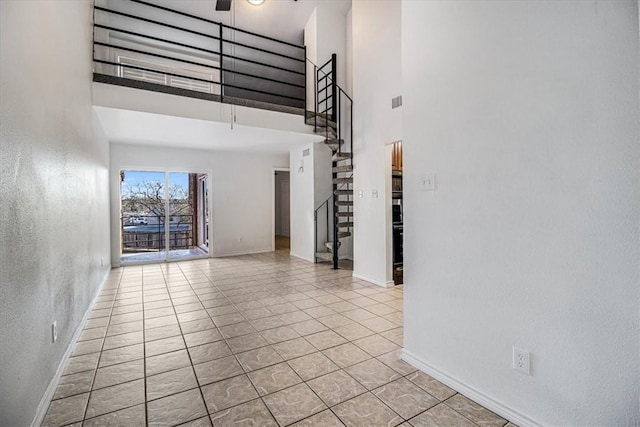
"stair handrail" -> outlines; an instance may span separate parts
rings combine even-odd
[[[353,166],[353,99],[336,83],[337,73],[337,54],[332,54],[331,59],[319,67],[306,57],[306,59],[313,67],[314,88],[313,105],[313,120],[314,132],[318,133],[318,115],[324,119],[325,143],[332,143],[329,133],[330,127],[334,129],[337,147],[333,153],[339,156],[343,154],[343,144],[347,148],[345,138],[343,140],[348,113],[349,127],[349,134],[348,143],[349,147],[348,156],[351,166]],[[349,185],[349,180],[353,178],[353,172],[346,178],[347,182],[339,184],[338,174],[350,172],[338,169],[332,170],[333,186],[332,195],[314,210],[315,233],[314,238],[314,251],[318,249],[317,241],[318,237],[318,211],[326,206],[327,212],[327,241],[329,241],[329,201],[333,198],[333,245],[332,254],[333,268],[337,270],[339,258],[338,253],[339,239],[340,209],[339,204],[335,202],[339,196],[336,192]],[[346,213],[353,213],[352,207],[348,207]],[[306,109],[309,105],[305,105],[305,122],[308,114]],[[331,72],[324,72],[329,65],[331,66]],[[321,103],[325,106],[324,110],[319,111]],[[324,93],[324,98],[320,100],[320,93]],[[349,111],[343,111],[343,99],[345,107]],[[307,98],[308,87],[304,96]],[[334,160],[334,165],[341,159]],[[329,121],[334,122],[331,127]],[[350,230],[352,226],[346,226]]]

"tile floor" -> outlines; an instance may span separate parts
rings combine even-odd
[[[403,340],[402,319],[402,287],[384,289],[352,278],[350,270],[337,270],[289,257],[287,250],[267,254],[128,267],[113,270],[93,309],[51,402],[43,426],[128,426],[229,426],[234,425],[257,426],[504,426],[508,422],[398,359]]]
[[[159,252],[150,252],[128,253],[122,254],[120,261],[122,265],[132,265],[153,262],[162,262],[166,260],[166,251],[161,251]],[[207,252],[199,247],[195,247],[190,249],[174,249],[169,252],[169,259],[172,260],[187,259],[207,256]]]

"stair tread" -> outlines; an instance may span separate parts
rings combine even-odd
[[[351,153],[341,152],[343,153],[335,153],[332,158],[333,162],[334,161],[351,160],[352,156]]]
[[[348,227],[352,227],[354,225],[353,221],[350,221],[346,222],[342,222],[338,223],[339,228]]]
[[[340,217],[353,217],[353,212],[339,212],[336,214]]]
[[[333,254],[330,252],[316,252],[315,254],[316,258],[320,258],[328,260],[330,260],[333,258]]]
[[[334,194],[337,195],[353,195],[353,190],[351,189],[347,190],[334,190]]]
[[[333,178],[333,182],[336,183],[352,183],[353,181],[353,177],[345,177],[343,178]]]
[[[353,201],[351,200],[338,200],[334,203],[338,206],[353,206]]]
[[[333,248],[333,242],[325,242],[325,246],[332,254]],[[341,244],[341,242],[338,242],[338,248],[340,248]]]
[[[338,238],[342,238],[349,237],[351,236],[351,232],[338,232]]]
[[[350,165],[337,166],[333,167],[332,171],[336,173],[345,172],[349,172],[353,170],[353,165],[349,164]]]
[[[325,119],[327,118],[321,117],[317,117],[317,120],[314,120],[313,114],[312,116],[306,118],[306,124],[309,125],[317,125],[318,127],[323,126],[321,127],[326,127],[327,123],[330,128],[335,128],[338,126],[337,125],[334,121],[330,120]]]

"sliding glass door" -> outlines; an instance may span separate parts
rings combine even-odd
[[[208,224],[208,183],[207,174],[183,172],[163,172],[124,170],[121,173],[121,236],[122,246],[121,259],[124,264],[184,259],[207,256],[209,251]]]

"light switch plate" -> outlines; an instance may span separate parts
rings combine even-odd
[[[427,174],[423,174],[419,176],[419,187],[421,191],[434,191],[435,189],[435,173],[431,173]]]
[[[378,198],[378,190],[372,190],[372,198]]]
[[[358,198],[363,198],[364,193],[363,190],[358,190],[357,193]]]

